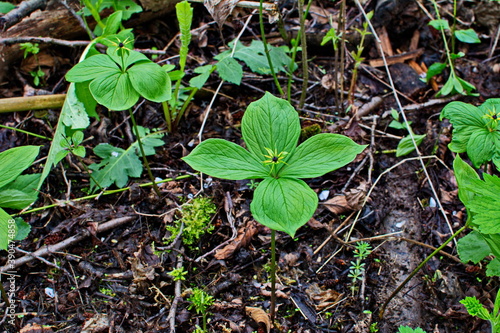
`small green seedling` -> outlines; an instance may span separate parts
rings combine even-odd
[[[208,310],[214,303],[214,297],[210,295],[203,290],[198,288],[194,288],[191,296],[187,299],[191,303],[188,308],[190,310],[194,308],[197,314],[201,314],[203,319],[203,327],[202,331],[199,330],[198,326],[197,329],[199,332],[207,332],[207,317],[209,313]]]
[[[181,268],[177,268],[168,273],[173,279],[175,281],[185,281],[185,275],[189,274],[188,273],[187,271],[184,271],[184,267],[179,267]]]
[[[39,44],[35,43],[35,44],[28,42],[26,43],[21,43],[20,45],[20,49],[25,51],[24,52],[24,58],[27,58],[31,53],[34,57],[38,68],[35,70],[30,72],[30,74],[33,78],[33,83],[36,87],[40,85],[40,79],[44,77],[45,75],[40,66],[37,54],[40,52]]]
[[[214,177],[233,180],[256,179],[263,179],[256,188],[250,208],[255,220],[271,229],[272,264],[275,268],[274,253],[274,240],[275,230],[286,232],[293,238],[297,230],[313,216],[318,204],[318,196],[301,178],[314,178],[339,168],[351,162],[366,146],[359,145],[347,137],[336,134],[324,133],[313,136],[297,147],[301,127],[298,114],[288,102],[267,93],[261,99],[250,104],[243,117],[241,125],[243,139],[248,150],[234,143],[220,139],[209,139],[201,143],[187,156],[183,158],[192,168]],[[271,275],[273,289],[275,276],[274,269]],[[274,316],[274,309],[272,304],[270,315]]]
[[[491,333],[500,333],[500,299],[498,292],[495,300],[494,309],[490,312],[482,305],[476,297],[467,297],[459,302],[464,305],[467,311],[470,315],[475,316],[481,319],[489,321],[491,325]]]
[[[349,268],[349,272],[348,277],[350,277],[352,283],[351,288],[352,294],[354,297],[354,294],[357,289],[357,282],[363,280],[363,276],[365,273],[365,263],[362,262],[371,254],[372,248],[370,244],[362,241],[363,242],[357,242],[355,246],[354,255],[357,261],[351,261],[351,265]]]
[[[486,100],[482,105],[477,107],[466,103],[455,101],[446,105],[441,112],[440,119],[448,118],[453,126],[452,140],[449,146],[450,150],[457,153],[466,152],[471,161],[476,168],[489,161],[492,161],[500,171],[500,131],[498,127],[500,114],[500,98]]]

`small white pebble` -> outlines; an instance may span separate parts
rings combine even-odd
[[[118,157],[119,155],[119,153],[115,151],[113,151],[112,153],[111,151],[111,156],[114,157]]]
[[[47,287],[45,289],[45,293],[49,298],[53,298],[55,297],[55,293],[53,288]]]
[[[429,207],[433,208],[438,206],[437,205],[437,204],[434,198],[432,197],[430,197],[429,202]]]
[[[329,196],[330,191],[328,190],[324,190],[320,192],[319,196],[319,200],[322,201],[327,200]]]

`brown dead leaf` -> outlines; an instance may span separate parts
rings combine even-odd
[[[323,203],[327,208],[329,210],[335,214],[339,215],[352,210],[357,210],[361,209],[366,194],[368,189],[368,184],[365,182],[361,182],[357,188],[351,189],[347,191],[345,195],[339,195],[335,196],[327,201]]]
[[[214,256],[216,260],[224,260],[228,258],[234,254],[237,250],[248,245],[253,237],[259,232],[259,225],[256,221],[252,220],[247,223],[247,226],[242,227],[238,230],[238,234],[236,238],[227,245],[221,249],[217,250]]]
[[[309,14],[319,23],[323,25],[329,23],[329,17],[330,13],[325,9],[315,5],[310,5]],[[306,10],[307,6],[304,6],[304,10]]]
[[[108,315],[106,314],[97,314],[85,321],[84,326],[81,332],[82,333],[90,333],[107,332],[109,328],[109,324]]]
[[[329,308],[337,303],[341,299],[342,295],[336,291],[331,289],[324,289],[320,287],[314,283],[309,286],[306,290],[306,292],[310,299],[316,303],[316,310],[321,311],[321,310]]]
[[[206,8],[210,14],[221,28],[240,0],[204,0],[204,4]]]
[[[267,333],[269,333],[271,329],[271,323],[270,319],[268,315],[263,309],[254,307],[245,307],[246,314],[250,316],[259,326],[263,325],[266,329]]]

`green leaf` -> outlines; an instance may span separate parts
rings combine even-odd
[[[467,153],[470,159],[473,163],[476,168],[478,168],[483,164],[491,160],[496,151],[495,141],[500,139],[500,132],[496,131],[492,132],[485,128],[474,130],[467,143]]]
[[[404,156],[410,153],[415,150],[415,147],[412,140],[410,135],[409,135],[400,140],[398,144],[396,152],[396,157]],[[421,144],[426,135],[415,135],[414,133],[413,137],[417,146]]]
[[[489,313],[487,309],[481,304],[477,298],[473,297],[466,297],[466,298],[460,301],[460,303],[464,305],[469,314],[473,316],[476,316],[484,320],[488,320],[491,318]]]
[[[240,85],[243,75],[243,71],[242,67],[235,59],[230,57],[226,57],[218,62],[216,66],[218,72],[221,78],[226,81],[238,85]]]
[[[461,159],[460,155],[457,155],[453,163],[454,171],[458,186],[458,194],[459,198],[467,208],[474,197],[474,193],[468,190],[472,184],[473,179],[478,181],[479,177],[474,169],[469,165]],[[471,214],[468,214],[468,219],[471,219]]]
[[[447,20],[441,19],[437,19],[435,20],[431,20],[428,24],[437,30],[441,30],[442,29],[446,30],[450,30],[449,24]]]
[[[398,333],[426,333],[425,331],[420,328],[418,328],[412,329],[411,327],[407,326],[400,326],[398,330]]]
[[[140,177],[143,169],[142,163],[139,158],[140,153],[137,140],[126,150],[115,147],[108,144],[100,144],[94,148],[94,153],[103,159],[100,163],[90,165],[89,168],[93,170],[93,177],[101,187],[107,187],[113,184],[120,188],[126,185],[129,177]],[[160,139],[164,135],[160,133],[149,133],[149,130],[139,126],[139,132],[146,157],[155,153],[154,147],[162,146],[165,143]],[[97,185],[91,179],[91,188],[94,189]]]
[[[478,263],[491,253],[490,247],[486,242],[480,233],[476,231],[472,231],[472,232],[458,240],[457,247],[458,253],[462,262],[466,263],[470,261],[476,264]]]
[[[83,129],[88,127],[90,123],[87,110],[86,108],[88,104],[87,105],[78,98],[75,84],[71,84],[68,89],[65,101],[63,106],[63,110],[60,115],[63,122],[67,127],[74,129]],[[94,111],[95,113],[95,105],[93,105]]]
[[[102,36],[106,36],[111,35],[116,33],[120,27],[123,15],[122,11],[116,11],[106,18],[105,23],[105,27],[103,31]]]
[[[116,10],[120,10],[124,13],[123,14],[122,20],[128,20],[134,13],[138,13],[142,12],[142,9],[140,5],[131,0],[121,0],[119,1],[114,1],[115,7],[116,5]]]
[[[72,138],[71,136],[73,144],[76,146],[80,145],[83,141],[84,137],[84,135],[82,131],[75,131],[75,133],[73,133]]]
[[[500,233],[500,212],[500,199],[498,195],[500,192],[500,177],[490,175],[485,173],[483,176],[485,181],[477,180],[471,180],[471,186],[465,189],[471,191],[476,194],[469,203],[468,208],[475,214],[473,217],[473,223],[478,226],[480,232],[484,234],[495,234]]]
[[[86,152],[85,147],[81,146],[77,146],[77,147],[73,149],[72,153],[77,156],[84,158],[86,154]]]
[[[260,223],[272,229],[285,232],[293,238],[298,228],[304,225],[313,215],[317,207],[318,199],[316,194],[303,180],[283,178],[276,179],[274,178],[266,178],[260,183],[255,191],[253,200],[250,206],[254,218]]]
[[[0,188],[13,181],[26,169],[31,166],[34,161],[38,155],[40,147],[36,146],[21,146],[19,147],[12,148],[0,153]]]
[[[434,63],[428,68],[426,76],[426,82],[429,83],[430,79],[437,75],[441,74],[446,67],[446,64],[444,63]]]
[[[17,232],[15,237],[14,240],[20,241],[25,239],[28,235],[31,229],[31,226],[22,219],[20,218],[15,218],[16,228],[17,226]]]
[[[17,177],[14,181],[1,188],[0,189],[0,207],[16,209],[24,209],[36,200],[38,196],[37,185],[40,179],[40,174],[30,174],[26,175],[21,175]]]
[[[108,55],[100,54],[98,55],[92,56],[80,62],[67,72],[65,77],[67,81],[72,82],[83,82],[88,81],[104,76],[109,76],[115,74],[120,73],[120,68]]]
[[[246,150],[242,147],[234,143],[220,139],[209,139],[199,144],[189,155],[182,159],[194,169],[200,171],[214,177],[235,180],[263,178],[268,177],[268,172],[267,168]]]
[[[470,29],[462,30],[456,30],[454,33],[456,38],[460,41],[466,43],[479,43],[481,42],[477,34],[473,29],[469,28]]]
[[[2,209],[0,207],[0,250],[6,250],[10,241],[14,239],[17,232],[17,227],[13,218]]]
[[[11,3],[1,1],[0,4],[0,13],[5,14],[9,12],[10,11],[15,8],[15,5]]]
[[[489,277],[498,276],[496,277],[500,276],[500,261],[498,258],[494,258],[487,264],[486,275],[487,276]]]
[[[180,71],[184,72],[188,51],[188,47],[190,43],[191,39],[191,26],[193,18],[193,10],[190,5],[187,1],[183,1],[176,4],[176,13],[179,24],[180,37],[181,43],[181,47],[179,51],[180,67]]]
[[[127,110],[137,103],[140,96],[138,92],[133,88],[127,72],[123,74],[119,72],[112,75],[99,77],[93,80],[90,84],[90,90],[98,103],[103,105],[111,110],[116,111]]]
[[[365,149],[367,145],[359,145],[349,138],[345,136],[337,134],[323,133],[311,137],[301,144],[289,158],[279,174],[282,177],[309,178],[319,177],[326,173],[333,171],[353,161],[355,157]]]
[[[190,79],[189,84],[192,87],[199,89],[201,89],[204,85],[210,76],[210,75],[215,67],[214,65],[204,65],[206,66],[201,66],[194,69],[194,73],[201,74]]]
[[[97,103],[90,91],[89,86],[90,82],[88,81],[86,82],[81,82],[70,85],[68,89],[72,89],[75,90],[76,96],[78,101],[83,105],[82,109],[86,112],[88,116],[81,115],[81,117],[79,113],[76,114],[80,117],[74,123],[68,126],[75,126],[75,128],[84,128],[88,127],[89,123],[89,117],[94,117],[99,119],[99,117],[95,110],[97,105]]]
[[[140,95],[149,100],[155,102],[163,102],[169,100],[171,97],[171,82],[168,75],[158,64],[149,61],[149,62],[138,63],[128,69],[129,78],[133,87]]]
[[[268,155],[267,148],[278,153],[285,152],[292,154],[296,147],[300,133],[300,123],[297,112],[287,101],[278,98],[267,92],[262,98],[250,104],[247,109],[243,117],[241,127],[244,140],[248,149],[254,156],[257,160],[262,161],[266,160],[265,155]]]
[[[132,149],[124,150],[120,148],[111,146],[110,144],[105,143],[97,145],[94,149],[94,153],[103,159],[99,164],[92,164],[88,167],[94,171],[92,174],[94,178],[101,187],[108,187],[114,183],[119,189],[125,186],[129,177],[140,177],[143,169],[142,163],[139,158]],[[91,180],[91,189],[95,188],[96,184]]]

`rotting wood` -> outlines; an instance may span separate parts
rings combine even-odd
[[[91,236],[91,231],[85,229],[76,235],[68,238],[56,244],[50,245],[45,245],[39,249],[32,253],[16,259],[7,263],[5,266],[0,267],[0,273],[15,272],[16,268],[17,268],[36,259],[35,257],[43,257],[53,253],[58,252]],[[96,233],[104,232],[117,227],[123,224],[130,222],[136,218],[135,216],[125,216],[108,221],[98,225]]]

